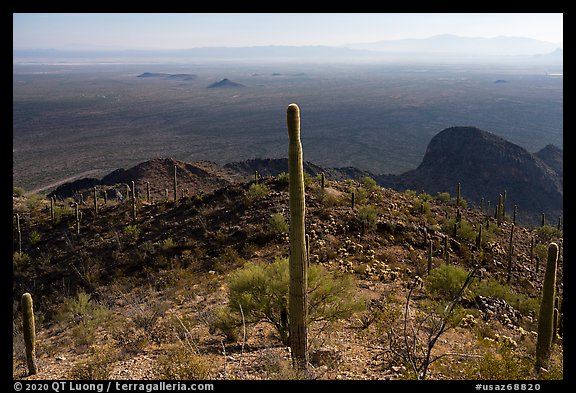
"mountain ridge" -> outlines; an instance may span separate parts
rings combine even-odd
[[[518,205],[525,221],[535,225],[541,212],[550,217],[561,215],[563,210],[563,189],[562,150],[550,144],[536,153],[530,153],[523,148],[492,133],[473,127],[450,127],[437,134],[430,142],[421,163],[417,168],[398,175],[375,174],[352,167],[340,168],[325,168],[310,162],[304,162],[304,172],[313,177],[324,173],[329,180],[360,180],[366,176],[376,180],[379,185],[399,191],[410,189],[421,191],[434,195],[443,192],[454,194],[457,183],[461,183],[463,197],[469,199],[472,204],[479,205],[481,198],[495,206],[498,196],[506,191],[509,206]],[[61,185],[48,195],[62,198],[69,197],[78,192],[86,193],[89,188],[102,185],[110,187],[120,184],[129,184],[133,179],[138,188],[143,189],[145,181],[164,184],[154,192],[160,196],[165,189],[171,190],[174,164],[178,167],[179,184],[193,193],[209,192],[225,185],[254,178],[255,171],[262,177],[276,176],[288,170],[287,158],[270,159],[260,158],[220,165],[207,161],[184,162],[168,158],[147,161],[127,170],[118,169],[100,179],[85,178]]]

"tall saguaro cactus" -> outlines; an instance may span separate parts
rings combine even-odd
[[[298,369],[306,369],[308,362],[307,337],[307,269],[305,233],[305,199],[302,148],[300,137],[300,110],[296,104],[290,104],[287,109],[287,123],[289,142],[288,160],[289,164],[289,198],[290,220],[290,252],[289,265],[290,275],[289,296],[290,340],[293,362]]]
[[[536,348],[536,361],[535,366],[538,371],[542,367],[546,367],[549,361],[553,337],[554,315],[554,304],[556,296],[556,280],[558,253],[558,245],[555,243],[550,243],[548,249],[548,255],[546,268],[542,291],[542,297],[538,322],[538,334]]]
[[[35,323],[33,309],[33,302],[30,293],[24,293],[21,299],[23,333],[26,351],[26,356],[29,375],[33,375],[37,373],[36,357],[35,350]]]
[[[17,227],[18,245],[18,252],[21,256],[22,252],[22,237],[20,223],[20,216],[17,212],[16,217]]]
[[[97,187],[94,187],[93,193],[94,205],[95,219],[98,215],[98,204],[97,191]]]
[[[136,193],[135,184],[133,180],[132,183],[132,221],[134,225],[136,222]]]
[[[173,174],[173,194],[174,202],[177,202],[177,167],[178,166],[174,165]]]

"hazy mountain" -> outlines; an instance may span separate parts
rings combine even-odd
[[[541,60],[556,61],[562,58],[562,50],[555,44],[522,37],[471,38],[452,35],[439,35],[424,39],[408,39],[379,41],[370,43],[356,43],[338,47],[330,46],[290,46],[278,45],[239,47],[206,47],[171,50],[13,50],[13,61],[26,61],[42,59],[51,60],[61,59],[72,60],[117,60],[172,59],[202,61],[226,60],[279,61],[349,61],[408,60],[424,61],[431,58],[435,61],[452,61],[455,57],[475,59],[486,56],[494,57],[495,59],[519,56],[530,56],[535,62],[537,54]]]
[[[215,82],[207,86],[207,88],[240,88],[245,87],[245,85],[238,83],[232,81],[226,78],[223,79],[217,82]]]
[[[467,37],[445,34],[423,39],[411,39],[387,40],[369,43],[359,43],[346,45],[348,48],[383,52],[439,54],[468,54],[476,56],[482,55],[495,56],[505,56],[528,55],[544,54],[549,53],[557,49],[557,45],[552,43],[523,37],[510,37],[502,36],[491,38]]]
[[[196,79],[197,76],[193,74],[170,74],[162,73],[146,72],[136,76],[139,78],[159,78],[169,80],[171,80],[188,81]]]

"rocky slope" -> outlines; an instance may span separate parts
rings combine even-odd
[[[481,198],[495,206],[499,195],[506,191],[508,208],[517,205],[523,222],[535,224],[541,212],[554,220],[563,213],[562,151],[550,145],[536,154],[531,154],[521,147],[491,133],[472,127],[452,127],[442,131],[431,140],[421,164],[415,169],[396,176],[379,176],[378,180],[381,185],[400,190],[406,189],[423,190],[428,193],[448,192],[454,196],[457,183],[461,183],[462,196],[477,206],[480,202]]]

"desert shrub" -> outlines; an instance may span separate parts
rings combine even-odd
[[[553,240],[553,239],[562,237],[562,232],[555,228],[549,225],[545,225],[536,229],[536,234],[539,239],[543,242],[547,243]]]
[[[288,232],[289,228],[289,225],[282,214],[276,213],[270,216],[268,221],[268,225],[271,232],[276,235],[280,235]]]
[[[461,267],[453,265],[442,265],[431,270],[429,275],[426,278],[426,286],[428,290],[434,297],[438,297],[446,299],[452,299],[462,287],[468,275],[468,271]]]
[[[422,200],[418,198],[414,202],[409,212],[413,215],[426,214],[431,212],[431,208],[429,202]]]
[[[110,374],[112,370],[112,364],[116,359],[108,352],[98,352],[93,354],[85,361],[75,365],[69,370],[68,377],[73,380],[106,380],[110,379]]]
[[[134,241],[137,240],[140,234],[140,230],[138,226],[136,225],[129,225],[124,228],[124,234],[130,239]]]
[[[376,181],[372,178],[368,176],[366,176],[362,178],[362,183],[365,189],[370,193],[378,190],[378,186]]]
[[[181,342],[177,347],[167,351],[158,357],[157,364],[157,373],[156,378],[162,380],[205,380],[210,378],[211,370],[210,362],[199,355],[195,349]]]
[[[358,210],[357,216],[362,224],[364,230],[371,230],[376,228],[378,217],[378,212],[375,206],[370,205],[361,206]]]
[[[172,238],[170,237],[167,238],[159,242],[160,249],[167,251],[172,249],[177,246],[176,245]]]
[[[19,252],[17,251],[13,253],[13,266],[15,267],[22,266],[29,262],[31,260],[30,259],[29,255],[24,252]]]
[[[58,309],[55,318],[59,323],[72,324],[71,331],[77,345],[82,346],[90,345],[94,343],[97,328],[109,319],[112,314],[108,308],[91,299],[91,295],[84,292],[79,292],[76,298],[65,298],[63,302]]]
[[[435,196],[436,200],[443,202],[449,202],[450,200],[450,194],[447,192],[440,192]]]
[[[41,240],[41,236],[39,232],[37,231],[32,231],[29,236],[30,245],[34,246],[35,245]]]
[[[287,186],[289,183],[289,175],[287,172],[283,172],[278,175],[278,180],[279,184],[283,186]]]
[[[461,220],[458,226],[457,231],[457,236],[463,239],[465,239],[471,242],[475,242],[477,236],[477,232],[469,221],[463,220]]]
[[[31,212],[37,213],[41,209],[43,202],[43,197],[37,194],[32,194],[31,196],[30,194],[26,203],[28,208]]]
[[[444,220],[441,227],[444,232],[452,234],[454,229],[454,224],[457,224],[456,234],[458,238],[467,240],[471,242],[475,242],[478,232],[472,225],[469,221],[461,220],[457,223],[455,217],[450,219]],[[485,241],[486,231],[483,230],[483,244]]]
[[[247,263],[244,267],[232,273],[228,279],[229,295],[228,313],[221,311],[222,315],[228,318],[234,317],[236,325],[257,323],[263,321],[272,324],[282,342],[287,345],[289,332],[288,309],[289,267],[287,258],[277,258],[272,264]],[[311,265],[308,272],[308,324],[320,321],[331,322],[341,319],[348,318],[355,312],[363,309],[364,302],[360,300],[355,300],[353,295],[355,287],[350,275],[335,276],[320,265]],[[230,320],[226,325],[235,325]]]
[[[20,187],[13,187],[13,196],[16,197],[20,197],[24,196],[25,192],[24,188]]]
[[[262,183],[253,183],[245,193],[245,205],[251,206],[255,202],[266,197],[269,193],[269,189],[267,185]]]
[[[481,358],[472,360],[464,371],[465,379],[482,380],[519,380],[534,379],[533,370],[533,362],[529,357],[520,355],[516,352],[505,346],[500,346],[497,352],[487,351],[483,354]]]

